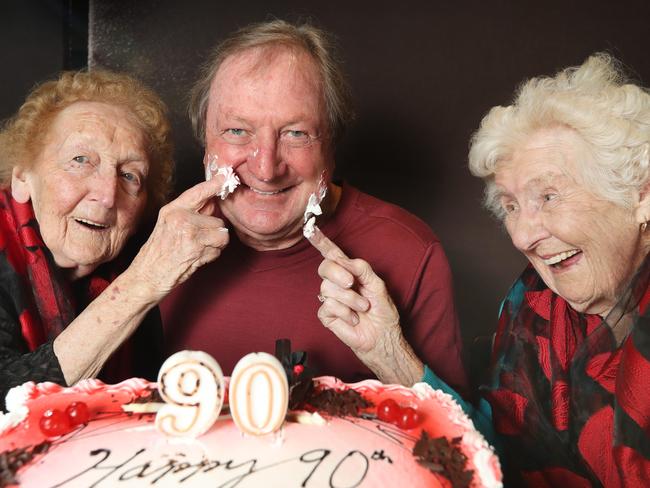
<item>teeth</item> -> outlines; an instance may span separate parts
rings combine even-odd
[[[75,218],[76,221],[82,223],[93,226],[101,228],[107,228],[108,226],[109,225],[102,224],[88,220],[80,218]]]
[[[552,257],[548,259],[543,260],[544,264],[549,265],[557,264],[558,263],[569,258],[570,257],[578,253],[580,251],[576,249],[568,251],[564,252],[563,252]]]
[[[255,189],[256,188],[249,187],[251,190],[258,194],[268,196],[277,194],[281,192],[281,190],[273,191],[263,191]]]

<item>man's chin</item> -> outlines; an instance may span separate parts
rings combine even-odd
[[[295,228],[295,226],[290,230],[285,227],[265,225],[252,225],[244,226],[233,224],[236,232],[239,238],[244,244],[257,250],[275,250],[289,248],[298,242],[302,237],[302,227]]]

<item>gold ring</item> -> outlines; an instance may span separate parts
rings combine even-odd
[[[323,303],[325,301],[325,297],[321,294],[319,293],[317,296],[317,297],[319,301],[319,302]]]

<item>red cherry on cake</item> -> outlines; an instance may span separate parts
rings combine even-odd
[[[300,364],[298,364],[293,367],[293,371],[294,375],[300,375],[304,370],[304,366]]]
[[[69,422],[71,426],[75,426],[88,423],[90,418],[89,410],[85,402],[73,402],[66,408],[65,412],[68,418]]]
[[[396,422],[401,413],[401,408],[394,399],[388,399],[379,403],[377,407],[377,417],[381,420],[385,422],[392,423]]]
[[[70,422],[67,415],[57,409],[48,409],[43,414],[39,422],[40,430],[48,437],[55,437],[60,436],[70,431]]]
[[[420,422],[420,416],[414,408],[410,407],[406,407],[401,409],[401,413],[397,419],[397,426],[404,430],[414,429]]]

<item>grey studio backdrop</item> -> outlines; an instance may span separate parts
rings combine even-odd
[[[637,80],[650,85],[649,38],[650,4],[649,0],[593,1],[412,1],[390,2],[364,1],[258,1],[238,2],[153,0],[27,1],[7,0],[0,7],[2,87],[0,91],[0,117],[12,115],[35,82],[50,77],[63,68],[82,67],[87,59],[90,64],[130,72],[158,91],[170,107],[176,143],[177,191],[202,179],[201,148],[193,141],[185,109],[188,90],[211,47],[226,34],[251,22],[274,18],[309,19],[337,36],[354,93],[358,118],[337,151],[337,175],[366,192],[407,208],[428,223],[442,240],[454,275],[456,300],[468,353],[467,362],[475,379],[485,368],[484,347],[473,347],[474,337],[488,337],[494,330],[500,300],[525,264],[498,223],[480,206],[483,184],[469,174],[466,162],[469,138],[490,106],[508,103],[516,86],[525,78],[580,63],[593,51],[607,50],[623,61]]]

